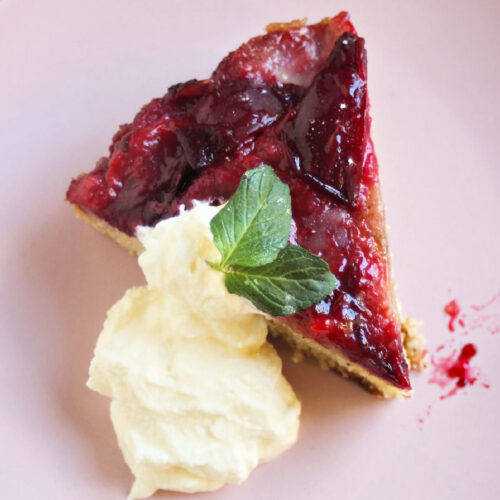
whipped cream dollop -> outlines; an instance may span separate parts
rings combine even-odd
[[[139,228],[138,236],[145,249],[138,259],[148,285],[130,289],[110,310],[97,343],[90,368],[89,387],[111,399],[111,419],[125,459],[136,478],[129,498],[146,498],[159,489],[191,492],[215,490],[225,483],[241,483],[259,463],[270,460],[288,448],[296,441],[299,423],[300,405],[292,389],[281,373],[281,361],[274,349],[266,340],[267,330],[264,316],[247,299],[226,292],[223,274],[207,266],[207,261],[218,261],[220,256],[212,241],[209,224],[219,209],[198,203],[192,210],[159,223],[153,228]]]

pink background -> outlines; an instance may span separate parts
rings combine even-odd
[[[424,320],[430,350],[451,339],[442,310],[449,298],[457,297],[464,306],[486,301],[500,290],[499,244],[500,182],[499,155],[500,1],[270,1],[107,1],[5,0],[0,4],[0,200],[3,234],[0,250],[0,483],[2,499],[124,499],[132,479],[120,456],[108,416],[108,401],[86,389],[85,384],[93,347],[107,310],[129,286],[143,282],[135,259],[76,219],[63,197],[70,178],[89,168],[105,151],[118,124],[130,120],[140,106],[178,81],[207,76],[222,56],[270,22],[308,16],[312,22],[346,8],[367,41],[374,138],[379,157],[400,298],[407,313]],[[276,461],[258,468],[244,485],[194,497],[206,499],[387,499],[500,498],[499,452],[500,368],[500,336],[478,330],[468,336],[456,332],[456,346],[470,340],[479,346],[475,361],[491,384],[489,391],[477,385],[441,402],[441,389],[428,383],[429,373],[412,377],[417,394],[411,401],[381,401],[334,375],[320,371],[314,363],[290,364],[288,350],[282,349],[286,374],[304,405],[299,443]],[[417,421],[431,403],[432,412],[420,426]],[[172,493],[163,498],[182,498]]]

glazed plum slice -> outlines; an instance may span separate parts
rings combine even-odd
[[[338,40],[332,52],[308,89],[297,108],[292,124],[286,128],[291,159],[298,171],[322,188],[350,205],[354,205],[358,194],[361,181],[368,125],[366,83],[366,56],[363,39],[346,32]]]

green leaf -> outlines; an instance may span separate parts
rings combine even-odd
[[[275,260],[280,250],[286,246],[291,224],[291,200],[288,186],[279,180],[270,166],[263,166],[248,171],[243,175],[239,187],[233,196],[212,220],[210,225],[214,243],[223,258],[218,266],[222,269],[226,269],[235,265],[250,266],[258,266],[266,264]]]
[[[225,283],[228,291],[247,298],[260,310],[275,316],[287,316],[313,305],[325,297],[337,287],[337,281],[326,262],[302,248],[293,245],[289,245],[280,251],[276,260],[263,266],[255,267],[233,266],[231,270],[226,271]]]
[[[291,201],[288,186],[279,180],[270,166],[262,166],[245,173],[235,194],[213,219],[210,224],[214,243],[221,254],[221,262],[208,264],[215,270],[225,273],[225,283],[228,291],[249,299],[258,309],[276,316],[286,316],[313,305],[333,291],[337,285],[337,280],[330,271],[328,264],[305,249],[287,244],[291,223]]]

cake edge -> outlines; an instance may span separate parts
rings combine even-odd
[[[91,225],[96,230],[114,241],[133,255],[139,255],[144,249],[142,245],[137,238],[130,236],[115,228],[102,219],[101,219],[94,215],[81,210],[78,206],[71,204],[75,213],[76,217]]]
[[[296,352],[295,357],[305,355],[316,358],[321,366],[326,369],[331,369],[344,377],[357,382],[370,392],[388,399],[396,397],[410,398],[414,390],[407,390],[398,388],[371,373],[363,367],[349,360],[337,348],[326,349],[313,340],[305,337],[277,320],[268,319],[269,332],[274,336],[279,336],[286,340]],[[77,217],[89,224],[99,232],[117,243],[133,255],[139,255],[144,249],[142,245],[137,238],[128,235],[113,227],[105,221],[80,209],[77,205],[71,204]],[[411,369],[421,369],[425,367],[425,361],[422,354],[424,339],[419,330],[418,322],[407,316],[401,323],[402,327],[401,336],[404,351]]]
[[[274,336],[282,338],[290,345],[295,352],[293,360],[300,361],[303,355],[314,358],[318,361],[321,368],[326,370],[330,369],[337,373],[343,377],[354,381],[373,394],[380,396],[386,399],[391,399],[395,397],[409,398],[413,395],[413,390],[402,389],[394,386],[373,374],[360,365],[351,361],[346,357],[337,349],[332,347],[328,349],[322,346],[317,342],[302,335],[286,325],[274,319],[267,319],[270,333]]]

